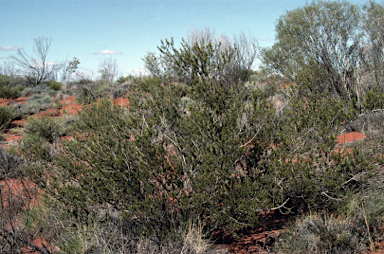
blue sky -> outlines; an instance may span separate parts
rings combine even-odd
[[[27,53],[32,53],[33,43],[33,38],[41,36],[53,38],[47,61],[54,62],[70,61],[75,56],[80,60],[79,68],[85,71],[93,71],[97,77],[97,67],[105,58],[112,57],[117,61],[121,75],[138,72],[143,69],[142,59],[147,51],[157,52],[157,48],[161,40],[173,37],[176,43],[180,42],[182,37],[187,37],[189,31],[195,29],[203,29],[207,27],[215,31],[217,35],[224,33],[231,35],[243,32],[252,35],[258,39],[260,46],[272,46],[274,38],[274,26],[277,19],[287,11],[305,5],[306,0],[271,0],[267,1],[253,0],[159,0],[152,1],[137,0],[0,0],[0,64],[9,61],[9,57],[15,54],[17,48],[24,48]],[[365,1],[352,0],[353,3],[365,3]]]

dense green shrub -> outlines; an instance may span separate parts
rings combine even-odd
[[[21,92],[23,91],[24,87],[22,86],[17,86],[15,87],[7,85],[4,85],[0,86],[0,94],[1,98],[11,99],[15,99],[21,96]]]
[[[60,136],[61,132],[61,125],[59,121],[59,120],[49,117],[29,117],[28,120],[24,126],[24,133],[28,135],[36,135],[44,139],[50,143],[52,143]]]
[[[43,82],[47,85],[48,85],[49,88],[55,91],[59,91],[61,89],[62,85],[62,83],[60,82],[54,81],[50,80],[52,81],[47,81]]]
[[[86,104],[90,103],[94,101],[99,98],[102,98],[103,92],[104,90],[108,88],[108,84],[101,81],[97,81],[99,82],[93,82],[89,83],[86,85],[82,85],[80,91],[76,96],[76,101],[77,103]]]
[[[13,120],[17,117],[18,117],[18,114],[11,108],[0,106],[0,130],[7,128],[8,126],[11,122]]]
[[[34,163],[37,161],[43,161],[47,162],[51,161],[53,156],[52,151],[52,146],[42,137],[38,135],[34,134],[27,134],[20,142],[19,140],[19,145],[18,149],[19,151],[22,155],[25,160]],[[33,171],[29,171],[29,174],[34,174],[37,172]],[[33,164],[31,165],[39,167],[39,164]]]
[[[126,76],[125,77],[123,76],[119,77],[117,80],[118,83],[121,84],[125,82],[133,79],[134,78],[133,75],[130,75]]]
[[[15,99],[19,97],[20,97],[21,93],[24,89],[25,87],[20,84],[18,84],[16,83],[21,81],[17,79],[8,78],[10,77],[4,75],[0,75],[0,98],[11,99]]]
[[[284,212],[334,208],[333,206],[360,188],[365,179],[354,181],[357,175],[364,175],[371,169],[363,154],[355,151],[347,157],[333,151],[336,145],[335,139],[339,122],[353,118],[355,107],[332,95],[328,90],[311,89],[318,72],[312,73],[311,79],[304,79],[299,86],[293,85],[279,96],[286,96],[287,103],[277,111],[271,100],[277,89],[249,89],[240,81],[232,83],[213,76],[207,71],[213,63],[205,59],[215,59],[217,51],[221,44],[206,45],[204,40],[191,45],[184,41],[182,50],[175,49],[173,44],[163,45],[161,52],[167,57],[177,59],[184,70],[180,70],[189,84],[163,84],[161,78],[143,77],[134,79],[128,98],[130,105],[129,110],[114,105],[108,100],[100,100],[84,107],[70,134],[74,139],[62,144],[60,153],[50,157],[49,163],[43,160],[30,166],[31,177],[48,193],[64,206],[63,211],[79,220],[87,221],[103,212],[130,221],[135,220],[134,229],[143,237],[155,236],[160,239],[168,239],[177,235],[177,230],[189,220],[201,219],[205,232],[233,232],[237,229],[256,225],[259,211],[280,210]],[[233,49],[229,48],[221,55],[220,64],[230,63]]]
[[[366,90],[365,98],[364,99],[363,104],[365,111],[370,111],[376,109],[382,109],[384,106],[384,93],[383,91],[379,91],[379,88],[376,86],[372,88]]]

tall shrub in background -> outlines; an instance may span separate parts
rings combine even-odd
[[[276,31],[276,43],[270,48],[263,49],[262,60],[266,68],[274,72],[276,72],[288,77],[293,81],[296,81],[297,74],[304,68],[312,64],[324,74],[323,78],[320,83],[312,84],[312,86],[317,86],[322,89],[328,89],[331,94],[342,98],[345,100],[352,100],[361,101],[361,90],[356,81],[356,73],[361,54],[361,45],[363,40],[361,26],[361,11],[359,7],[351,3],[344,1],[314,1],[302,7],[289,11],[278,19],[275,29]]]

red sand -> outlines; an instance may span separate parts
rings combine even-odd
[[[27,120],[26,119],[23,119],[19,120],[15,120],[11,122],[11,125],[20,126],[20,127],[24,125],[25,124]]]
[[[127,98],[116,98],[118,99],[113,99],[113,102],[117,105],[125,107],[125,106],[128,107],[129,107],[129,102]]]
[[[2,197],[3,203],[3,207],[7,207],[10,196],[11,195],[16,196],[19,200],[24,202],[25,204],[22,208],[24,209],[31,208],[34,202],[33,201],[38,195],[42,194],[42,191],[37,189],[36,185],[33,182],[25,180],[17,179],[7,179],[5,180],[1,180],[0,182],[0,186]]]
[[[65,99],[59,101],[63,105],[59,108],[60,110],[60,115],[65,115],[63,114],[70,115],[76,115],[81,109],[81,105],[75,103],[76,97],[74,96],[69,96]]]
[[[48,250],[49,251],[54,253],[58,251],[57,247],[52,250],[50,249],[52,248],[46,241],[39,239],[34,239],[34,240],[30,242],[30,244],[39,248],[44,251],[46,251],[46,247]],[[28,253],[35,254],[42,253],[40,252],[35,251],[35,249],[29,246],[24,246],[26,247],[21,248],[21,252],[24,253]],[[45,247],[43,245],[44,243]]]
[[[70,136],[61,136],[60,138],[63,142],[65,140],[69,141],[74,138]]]
[[[362,139],[366,137],[366,136],[358,132],[352,132],[350,133],[342,134],[337,137],[337,144],[343,144],[356,141]]]
[[[40,111],[39,113],[32,115],[32,117],[39,116],[37,117],[41,117],[50,116],[48,117],[60,116],[60,114],[57,109],[48,109],[44,111]]]
[[[6,106],[8,104],[9,100],[7,99],[0,99],[0,106]]]
[[[9,142],[11,142],[22,138],[22,136],[20,135],[5,135],[6,140],[4,141]]]

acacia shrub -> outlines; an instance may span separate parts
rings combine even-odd
[[[64,142],[59,151],[48,161],[43,160],[30,166],[31,178],[62,204],[69,215],[84,221],[101,213],[127,220],[138,236],[154,236],[162,240],[176,234],[176,230],[190,220],[202,220],[204,232],[230,232],[257,224],[257,212],[261,211],[297,209],[302,205],[316,209],[325,209],[338,202],[360,187],[363,179],[356,176],[366,174],[369,169],[361,153],[355,152],[347,157],[332,152],[336,144],[335,140],[337,125],[352,115],[355,107],[347,107],[339,98],[335,98],[325,91],[310,91],[313,78],[297,86],[291,86],[287,105],[279,116],[268,98],[274,90],[263,91],[247,89],[241,82],[236,83],[222,82],[222,78],[212,78],[207,74],[198,72],[207,69],[211,63],[202,60],[193,70],[188,84],[162,84],[161,78],[151,77],[135,78],[128,96],[130,107],[126,109],[117,106],[108,100],[101,100],[85,107],[79,115],[72,132],[73,140]],[[201,56],[214,54],[218,45],[206,46],[203,41],[192,45],[184,44],[183,48],[194,47],[194,51],[177,51],[172,45],[164,53],[180,60],[182,66],[190,66],[195,52],[205,52]],[[231,54],[221,56],[223,62],[230,62]]]

